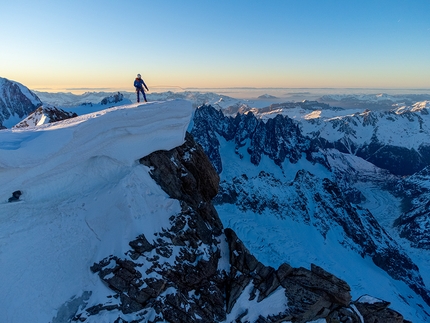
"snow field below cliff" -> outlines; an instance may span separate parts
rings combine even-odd
[[[170,199],[150,177],[148,167],[138,164],[138,159],[156,150],[173,148],[182,144],[192,112],[191,103],[184,101],[174,101],[119,107],[40,127],[0,131],[0,182],[0,271],[2,275],[0,294],[4,296],[0,305],[3,321],[10,323],[35,322],[61,322],[61,314],[64,318],[78,308],[79,302],[73,303],[73,299],[83,301],[89,298],[84,291],[97,290],[98,295],[91,295],[91,301],[103,303],[111,293],[89,269],[93,264],[110,255],[122,256],[131,248],[127,243],[143,233],[150,243],[161,228],[170,226],[169,217],[180,212],[179,201]],[[23,194],[20,202],[6,203],[14,190],[21,190]]]
[[[306,224],[299,219],[294,220],[288,217],[282,218],[269,211],[264,211],[260,214],[250,211],[241,212],[235,205],[229,204],[215,205],[224,226],[232,228],[254,256],[264,264],[276,268],[281,264],[285,262],[294,267],[304,267],[310,269],[310,264],[314,263],[344,280],[351,286],[351,294],[354,300],[365,294],[391,301],[391,307],[404,315],[408,319],[419,322],[430,322],[429,317],[420,310],[422,306],[426,307],[425,303],[403,282],[395,281],[384,271],[373,263],[372,259],[367,257],[363,258],[354,250],[342,243],[345,239],[343,229],[337,226],[331,227],[325,239],[317,228]],[[260,165],[256,166],[249,161],[249,156],[246,152],[249,142],[238,150],[244,155],[242,160],[235,152],[234,142],[218,137],[223,166],[223,171],[220,176],[222,180],[231,181],[233,177],[245,174],[248,178],[257,176],[262,170],[273,175],[281,181],[287,183],[293,181],[298,170],[304,169],[322,178],[326,177],[332,179],[333,174],[319,164],[313,164],[303,158],[296,164],[292,164],[287,161],[283,164],[283,170],[277,166],[268,157],[263,156]],[[377,212],[383,225],[393,220],[393,211],[398,209],[399,202],[388,193],[381,191],[380,196],[374,193],[373,198],[368,200],[366,205],[372,213]],[[370,174],[377,176],[377,171],[361,158],[350,156],[348,162],[362,168]],[[270,194],[277,194],[281,192],[273,192],[273,187],[266,187],[263,182],[259,183],[253,182],[255,189]],[[281,201],[288,198],[280,196]]]
[[[250,143],[249,138],[244,145],[238,149],[238,153],[245,157],[241,159],[239,155],[235,153],[235,145],[233,141],[227,141],[221,136],[217,135],[217,138],[220,143],[220,153],[222,161],[223,169],[222,173],[220,174],[221,180],[230,181],[233,177],[245,174],[249,177],[257,176],[262,171],[274,174],[275,177],[286,181],[290,181],[294,180],[297,171],[301,169],[306,169],[313,173],[322,176],[329,177],[333,175],[321,164],[313,164],[305,159],[304,153],[302,158],[295,165],[287,161],[283,163],[282,169],[274,164],[274,162],[268,157],[262,154],[260,164],[256,166],[250,162],[250,156],[247,151]]]

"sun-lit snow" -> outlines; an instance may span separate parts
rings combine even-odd
[[[304,118],[305,119],[307,120],[312,119],[319,118],[321,115],[322,110],[321,112],[321,110],[317,110],[305,115]]]

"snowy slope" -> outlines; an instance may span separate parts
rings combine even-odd
[[[34,322],[51,322],[64,302],[72,297],[88,299],[89,295],[81,292],[95,289],[106,290],[99,279],[88,270],[92,264],[107,255],[122,255],[129,247],[127,243],[143,232],[150,241],[153,237],[153,232],[167,225],[169,217],[180,210],[178,201],[170,199],[148,175],[148,170],[138,164],[138,159],[156,150],[173,148],[181,144],[192,113],[191,104],[186,101],[172,101],[141,105],[135,104],[113,108],[56,123],[29,128],[0,131],[0,201],[0,270],[2,274],[0,294],[4,296],[0,305],[1,321],[11,323]],[[22,190],[21,202],[6,203],[14,190]]]

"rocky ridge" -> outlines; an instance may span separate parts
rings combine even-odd
[[[410,175],[419,171],[430,164],[430,143],[427,139],[430,132],[426,125],[426,121],[429,115],[427,106],[410,110],[372,111],[368,110],[350,115],[325,119],[321,118],[310,118],[299,121],[294,120],[286,115],[282,115],[282,109],[287,109],[299,106],[303,110],[310,112],[325,108],[330,110],[334,109],[317,102],[305,102],[286,105],[278,105],[274,108],[267,108],[276,112],[275,117],[264,120],[260,117],[265,114],[265,109],[242,111],[234,116],[230,116],[230,111],[218,110],[210,106],[204,105],[198,108],[194,117],[195,125],[192,131],[205,148],[219,173],[223,170],[217,151],[218,145],[213,135],[216,133],[228,141],[234,140],[237,149],[245,145],[245,141],[249,138],[250,144],[247,149],[251,157],[251,162],[258,166],[262,155],[268,156],[279,165],[287,158],[294,163],[301,154],[331,148],[360,157],[383,169],[389,170],[392,174],[401,175]],[[411,136],[417,137],[412,146],[403,138]],[[391,136],[394,130],[401,133]]]
[[[42,107],[37,108],[34,112],[30,113],[29,116],[14,126],[13,128],[20,128],[33,126],[60,121],[63,120],[75,117],[77,117],[77,113],[67,112],[59,108],[53,107],[46,107],[40,106]]]
[[[206,153],[209,157],[218,173],[222,173],[222,164],[219,149],[219,143],[216,134],[228,141],[234,141],[237,154],[240,148],[246,145],[248,140],[250,141],[247,151],[253,164],[258,165],[263,155],[269,156],[278,166],[287,159],[294,163],[298,161],[301,157],[302,153],[310,149],[311,141],[302,135],[298,124],[289,118],[278,115],[274,119],[269,119],[266,123],[256,118],[252,113],[242,114],[237,114],[235,118],[225,116],[221,110],[217,110],[210,106],[203,106],[196,110],[194,117],[194,126],[191,132],[196,139],[204,148]]]
[[[360,322],[364,316],[366,322],[406,322],[400,314],[388,308],[388,302],[367,297],[352,302],[348,284],[317,266],[312,264],[310,269],[292,267],[284,263],[277,269],[263,265],[251,254],[231,229],[224,229],[210,200],[217,194],[219,178],[200,146],[195,144],[191,136],[187,135],[185,144],[170,151],[159,151],[142,158],[140,162],[151,170],[151,176],[171,197],[181,200],[182,213],[171,217],[171,227],[158,233],[158,238],[151,244],[142,234],[129,243],[131,249],[122,257],[108,256],[92,266],[91,270],[112,290],[111,300],[103,304],[81,307],[69,321],[74,322],[98,322],[104,313],[114,311],[118,316],[117,322],[276,322],[287,321],[304,323],[320,318],[326,318],[327,322]],[[284,299],[282,306],[275,307],[271,312],[255,314],[252,309],[278,299]]]

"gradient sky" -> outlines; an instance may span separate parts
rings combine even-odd
[[[203,0],[140,0],[0,0],[0,76],[20,82],[32,89],[108,88],[121,90],[128,89],[133,90],[132,83],[136,74],[141,73],[149,88],[155,90],[158,86],[199,87],[285,87],[430,88],[430,0],[219,0],[215,1]]]

